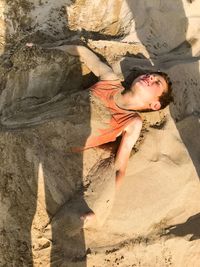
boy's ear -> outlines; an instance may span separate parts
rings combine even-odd
[[[161,105],[159,101],[155,101],[150,104],[150,108],[153,110],[159,110],[161,107]]]

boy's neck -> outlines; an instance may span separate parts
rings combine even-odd
[[[120,92],[119,92],[114,96],[114,100],[117,106],[123,109],[130,110],[142,110],[147,108],[143,105],[142,104],[140,99],[135,96],[132,96],[131,93],[127,92],[128,93],[123,94]]]

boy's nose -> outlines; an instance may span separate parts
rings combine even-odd
[[[146,74],[145,77],[149,84],[150,82],[150,84],[153,83],[155,80],[155,76],[151,74]]]

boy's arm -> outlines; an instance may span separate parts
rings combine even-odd
[[[96,54],[87,48],[83,46],[75,45],[61,45],[63,46],[52,47],[49,49],[58,49],[68,53],[71,55],[78,56],[80,56],[81,59],[92,72],[102,80],[117,80],[119,79],[115,73],[113,71],[111,67],[101,61]]]
[[[127,127],[124,132],[122,136],[122,139],[119,148],[117,152],[115,163],[116,173],[116,186],[118,189],[120,185],[125,174],[130,154],[133,147],[139,137],[142,127],[142,121],[140,117],[136,117],[133,122],[129,125]]]

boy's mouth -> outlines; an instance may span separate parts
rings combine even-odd
[[[142,82],[149,86],[149,82],[148,77],[145,77],[141,79]]]

